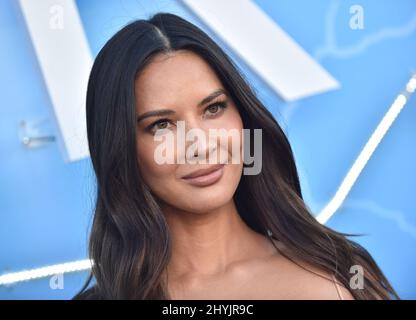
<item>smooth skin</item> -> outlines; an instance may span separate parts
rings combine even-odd
[[[154,158],[155,149],[160,142],[154,141],[154,134],[157,129],[169,129],[176,135],[176,121],[185,120],[186,129],[199,128],[208,133],[209,128],[237,129],[241,132],[243,125],[238,109],[211,67],[199,55],[187,50],[180,50],[173,53],[156,55],[137,76],[135,83],[136,113],[139,119],[137,126],[137,152],[141,173],[145,181],[160,202],[172,236],[172,256],[167,269],[169,293],[173,299],[339,299],[336,289],[330,275],[311,266],[302,265],[311,271],[305,270],[281,255],[268,238],[252,230],[240,217],[233,199],[234,194],[241,178],[243,166],[242,161],[238,164],[229,162],[224,168],[224,173],[219,181],[209,186],[199,187],[191,185],[180,178],[196,169],[207,168],[210,164],[157,164]],[[227,159],[231,159],[231,148],[220,141],[208,141],[205,151],[206,156],[221,149],[228,150]],[[224,91],[212,100],[199,105],[207,96],[221,89]],[[145,116],[149,111],[166,110],[163,116]],[[341,291],[344,299],[353,299],[351,293],[341,285]],[[218,102],[226,102],[225,110],[217,106]],[[323,278],[309,271],[317,272],[327,279]],[[280,243],[276,243],[282,250],[286,250]],[[176,157],[179,150],[173,150]],[[217,157],[217,161],[225,160]]]

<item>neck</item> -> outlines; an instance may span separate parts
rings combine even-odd
[[[233,200],[224,206],[205,213],[197,213],[185,212],[172,208],[165,208],[164,210],[171,234],[172,240],[172,255],[168,267],[169,277],[175,279],[191,275],[200,276],[224,273],[233,263],[261,255],[265,256],[273,254],[274,250],[268,239],[249,228],[241,218]]]

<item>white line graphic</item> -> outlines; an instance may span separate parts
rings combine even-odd
[[[75,161],[89,156],[86,132],[85,109],[86,88],[90,70],[92,66],[92,58],[82,24],[78,13],[76,4],[74,0],[44,0],[40,1],[26,0],[20,0],[20,4],[28,29],[43,75],[60,131],[60,136],[58,141],[62,143],[66,161]]]
[[[406,86],[406,90],[399,94],[377,127],[364,147],[348,172],[334,196],[319,214],[318,213],[317,220],[321,223],[326,223],[342,204],[362,171],[374,152],[384,136],[415,90],[416,86],[416,73],[408,82]]]
[[[91,261],[87,259],[86,260],[82,260],[48,266],[29,270],[25,271],[16,272],[5,274],[0,276],[0,285],[9,285],[14,284],[20,282],[33,280],[41,278],[49,277],[54,275],[59,274],[74,272],[89,270],[91,267]]]
[[[181,0],[187,6],[232,49],[251,68],[274,90],[286,101],[291,101],[339,88],[339,83],[297,43],[251,0]]]

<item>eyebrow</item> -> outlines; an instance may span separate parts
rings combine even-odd
[[[150,117],[159,116],[165,116],[173,114],[175,114],[175,111],[170,109],[161,109],[159,110],[149,111],[142,114],[137,117],[137,122],[139,122],[146,118]],[[216,90],[203,99],[198,103],[198,107],[200,107],[206,104],[223,94],[227,95],[226,91],[225,90],[221,88]]]

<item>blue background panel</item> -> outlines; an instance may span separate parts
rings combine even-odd
[[[159,10],[178,14],[202,27],[221,44],[243,70],[265,104],[282,125],[292,144],[301,178],[305,201],[314,213],[318,214],[332,197],[359,153],[416,67],[416,2],[412,0],[385,0],[382,5],[376,1],[308,1],[304,0],[278,1],[256,0],[257,4],[316,60],[340,82],[340,89],[310,97],[290,103],[285,103],[183,5],[178,1],[153,1],[121,0],[105,1],[76,1],[92,53],[94,57],[108,38],[129,21],[148,17]],[[56,129],[49,97],[17,0],[2,0],[0,4],[0,111],[0,274],[86,258],[88,233],[94,201],[94,176],[89,159],[65,164],[58,143],[50,143],[38,148],[28,149],[19,141],[19,123],[23,120],[36,123],[47,133],[56,134]],[[402,298],[416,299],[416,278],[413,272],[416,268],[416,147],[416,103],[413,97],[398,116],[367,164],[342,206],[327,223],[331,227],[342,232],[367,234],[354,239],[368,249],[392,283]],[[51,289],[49,278],[0,287],[0,299],[69,299],[79,289],[87,272],[64,274],[64,289]],[[361,5],[364,10],[364,29],[354,30],[349,27],[351,16],[349,10],[352,5]]]

